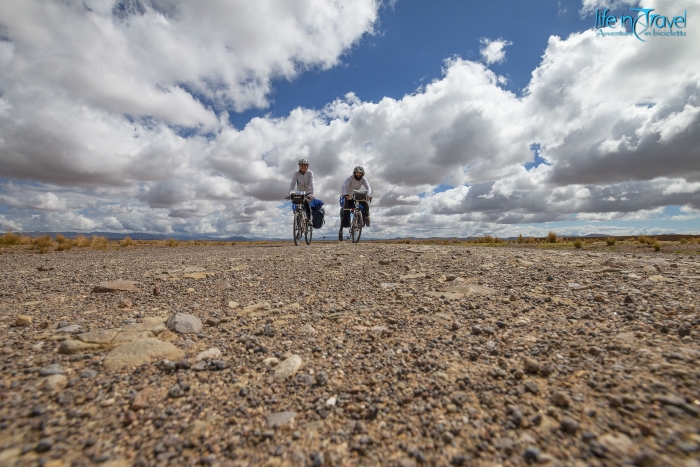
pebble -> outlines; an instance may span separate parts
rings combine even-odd
[[[195,361],[199,362],[200,361],[206,359],[216,359],[220,357],[221,357],[222,353],[221,352],[218,348],[211,348],[199,353],[195,358]]]
[[[41,368],[39,371],[39,376],[61,375],[65,374],[64,373],[64,369],[60,364],[54,363]]]
[[[565,393],[561,391],[554,391],[551,395],[551,399],[553,404],[559,407],[563,407],[564,408],[568,407],[571,403],[571,398]]]
[[[303,362],[302,358],[298,355],[292,355],[283,361],[275,368],[274,373],[274,380],[281,381],[294,376],[298,371],[301,367]]]

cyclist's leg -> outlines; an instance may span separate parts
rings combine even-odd
[[[365,201],[360,201],[360,203],[363,208],[365,220],[365,226],[369,227],[370,223],[369,203]]]

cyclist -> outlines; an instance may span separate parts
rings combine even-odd
[[[353,191],[356,190],[366,189],[368,200],[371,200],[371,188],[365,176],[365,169],[361,166],[357,165],[353,171],[353,175],[346,180],[342,186],[342,191],[340,203],[342,208],[345,202],[353,203],[352,196]],[[367,201],[359,201],[360,204],[364,211],[365,219],[365,226],[370,227],[369,204]],[[339,233],[339,240],[342,241],[343,235],[343,220],[346,220],[346,225],[349,220],[344,218],[346,215],[349,219],[350,212],[348,211],[341,210],[341,223]]]
[[[308,170],[309,164],[308,159],[303,158],[298,161],[299,170],[293,173],[291,184],[289,189],[290,193],[294,191],[303,191],[307,194],[307,199],[304,203],[308,218],[311,218],[310,208],[308,200],[312,200],[315,196],[314,179],[312,170]],[[289,195],[284,198],[286,199],[290,199]]]

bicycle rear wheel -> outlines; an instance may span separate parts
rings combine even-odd
[[[293,220],[293,233],[294,245],[298,245],[301,234],[300,216],[299,213],[295,213]]]

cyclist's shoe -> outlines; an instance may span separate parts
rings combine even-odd
[[[370,226],[370,219],[368,216],[365,220],[365,226],[368,227]]]
[[[343,233],[341,229],[339,232],[338,239],[339,241],[343,241]]]

